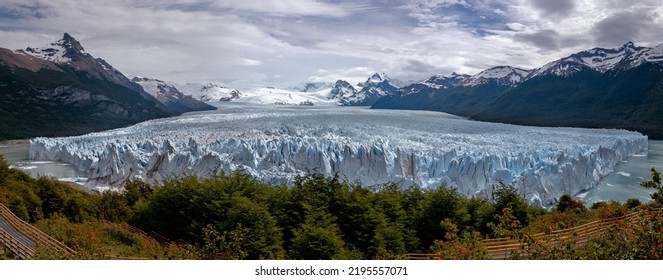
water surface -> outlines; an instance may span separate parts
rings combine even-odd
[[[641,201],[646,202],[651,200],[650,194],[655,190],[641,187],[640,183],[651,179],[650,169],[654,167],[659,171],[663,171],[663,140],[650,140],[648,153],[633,156],[616,166],[613,172],[601,180],[597,187],[586,192],[578,195],[588,206],[598,201],[605,201],[614,200],[624,202],[630,198],[636,198]]]

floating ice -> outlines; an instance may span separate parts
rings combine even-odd
[[[630,177],[631,175],[632,174],[625,172],[620,172],[622,171],[616,173],[616,174],[626,177]]]
[[[73,164],[78,169],[87,173],[87,187],[119,186],[128,179],[135,178],[156,182],[168,177],[190,174],[205,176],[215,173],[242,170],[267,183],[290,183],[295,176],[311,172],[329,175],[339,174],[342,178],[368,186],[392,182],[429,187],[445,184],[455,187],[466,196],[489,196],[495,183],[500,179],[516,185],[524,196],[533,204],[550,204],[563,194],[574,194],[596,186],[600,178],[613,171],[613,167],[630,155],[647,151],[647,138],[641,134],[622,130],[530,127],[472,121],[438,112],[383,110],[351,107],[285,107],[253,106],[233,104],[222,106],[216,111],[198,112],[176,117],[148,121],[124,128],[67,138],[38,138],[31,141],[30,160],[58,160]]]

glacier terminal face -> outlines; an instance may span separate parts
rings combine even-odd
[[[321,173],[328,176],[338,174],[341,178],[367,186],[396,182],[406,186],[436,187],[443,184],[457,188],[463,195],[488,197],[498,180],[514,184],[531,204],[546,205],[552,203],[562,194],[574,194],[597,185],[602,177],[613,171],[614,166],[631,155],[647,150],[647,138],[639,133],[622,130],[530,127],[472,121],[439,112],[386,110],[372,110],[362,107],[341,107],[263,106],[239,104],[224,104],[215,111],[191,113],[176,117],[146,121],[129,127],[73,137],[55,138],[37,138],[31,141],[30,160],[58,160],[73,164],[78,169],[88,173],[88,187],[120,187],[123,182],[135,178],[157,183],[166,178],[185,175],[209,176],[213,174],[241,170],[267,183],[290,183],[298,174]]]

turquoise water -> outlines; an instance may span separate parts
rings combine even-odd
[[[45,176],[58,178],[62,180],[83,183],[86,181],[86,176],[85,172],[78,171],[73,165],[61,162],[53,161],[29,161],[29,144],[17,144],[15,145],[0,145],[0,155],[4,156],[5,160],[9,163],[12,168],[17,168],[22,170],[34,177]]]
[[[598,201],[605,201],[614,200],[624,202],[630,198],[636,198],[644,202],[651,200],[650,194],[654,192],[652,189],[647,189],[640,186],[640,182],[651,180],[650,168],[654,167],[659,171],[663,171],[663,141],[649,140],[649,150],[647,154],[633,156],[616,166],[614,172],[602,179],[597,187],[577,196],[589,206]]]

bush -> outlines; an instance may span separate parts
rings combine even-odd
[[[560,197],[559,201],[556,207],[557,211],[563,212],[572,210],[577,211],[585,211],[586,209],[583,202],[578,200],[573,199],[570,195],[566,194],[564,194],[564,195]]]

